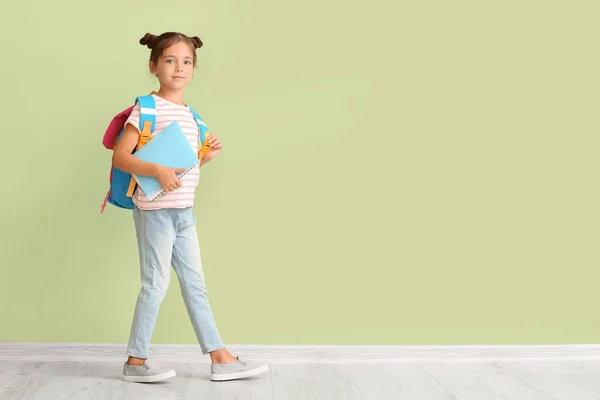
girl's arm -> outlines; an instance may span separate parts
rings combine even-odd
[[[131,154],[138,144],[139,138],[139,133],[133,125],[127,124],[121,138],[118,143],[113,153],[112,162],[113,166],[127,173],[132,174],[156,177],[157,173],[158,165],[141,160]]]

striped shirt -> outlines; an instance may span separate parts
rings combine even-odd
[[[200,175],[200,167],[197,165],[181,178],[182,186],[176,190],[171,192],[166,192],[153,201],[149,200],[138,185],[132,199],[134,204],[140,209],[145,210],[154,210],[166,208],[183,208],[192,207],[194,202],[196,189],[197,189]],[[199,132],[198,127],[189,107],[175,104],[153,94],[156,104],[156,121],[153,136],[161,131],[172,122],[176,120],[181,127],[192,148],[196,153],[198,152]],[[139,131],[140,107],[139,102],[133,109],[125,124],[130,123]]]

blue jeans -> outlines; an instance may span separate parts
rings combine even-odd
[[[142,210],[135,207],[133,213],[138,244],[142,286],[137,301],[127,351],[127,355],[138,358],[148,358],[150,342],[160,307],[170,282],[170,269],[172,265],[178,277],[184,301],[203,355],[224,347],[216,326],[207,295],[194,216],[191,208],[180,209]]]

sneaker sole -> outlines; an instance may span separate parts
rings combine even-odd
[[[238,379],[253,376],[265,372],[270,369],[268,365],[265,365],[251,370],[233,373],[225,374],[211,374],[210,379],[213,381],[220,381]]]
[[[148,383],[160,381],[171,378],[176,376],[175,371],[169,371],[158,375],[150,376],[123,376],[123,380],[127,382],[133,382]]]

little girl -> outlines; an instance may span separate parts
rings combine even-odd
[[[175,371],[158,369],[145,362],[149,355],[149,347],[159,309],[169,285],[171,264],[178,276],[184,301],[203,354],[211,354],[211,380],[227,380],[247,377],[267,371],[268,365],[239,359],[228,352],[225,348],[218,332],[208,300],[202,265],[194,215],[192,209],[199,180],[199,168],[211,160],[220,152],[222,146],[215,134],[207,134],[211,149],[203,156],[199,165],[179,179],[176,174],[179,170],[143,161],[131,155],[139,141],[140,106],[138,102],[125,124],[125,130],[114,152],[112,163],[117,168],[128,173],[156,177],[166,193],[154,201],[149,201],[138,185],[132,199],[134,204],[133,216],[136,230],[139,254],[142,286],[137,301],[127,349],[128,358],[123,367],[123,379],[127,381],[144,382],[155,382],[176,376]],[[160,83],[160,90],[154,95],[156,107],[155,135],[175,120],[179,123],[193,149],[198,152],[199,133],[195,118],[183,100],[184,89],[192,77],[196,62],[196,49],[203,45],[198,37],[191,37],[175,32],[167,32],[158,36],[147,33],[139,42],[151,49],[149,65],[151,73],[157,77]]]

